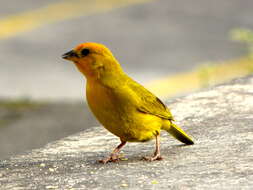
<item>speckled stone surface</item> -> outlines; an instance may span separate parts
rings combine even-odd
[[[195,138],[195,144],[191,146],[185,146],[172,138],[165,132],[162,133],[162,153],[165,160],[152,162],[142,161],[140,157],[152,154],[154,147],[154,141],[146,143],[130,143],[124,148],[122,153],[125,159],[117,163],[110,163],[105,165],[95,162],[105,156],[118,144],[119,140],[101,127],[96,127],[80,133],[49,144],[41,149],[36,149],[0,162],[0,189],[119,189],[253,189],[253,76],[238,79],[226,84],[222,85],[167,102],[178,124]]]

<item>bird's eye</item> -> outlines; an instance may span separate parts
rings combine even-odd
[[[87,56],[90,52],[90,50],[85,48],[83,50],[82,48],[81,55],[83,56]]]

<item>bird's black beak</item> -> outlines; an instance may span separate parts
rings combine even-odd
[[[78,57],[78,55],[72,50],[62,55],[62,58],[65,59],[69,60],[69,59],[74,57]]]

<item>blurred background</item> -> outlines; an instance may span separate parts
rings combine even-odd
[[[120,62],[127,73],[166,101],[168,97],[174,97],[237,77],[247,75],[253,71],[252,61],[253,27],[253,0],[247,0],[176,0],[42,0],[12,0],[6,1],[0,0],[0,142],[0,159],[34,148],[41,147],[47,143],[83,130],[98,124],[89,111],[85,102],[85,80],[72,63],[61,60],[61,55],[80,43],[90,41],[102,43],[109,47]]]

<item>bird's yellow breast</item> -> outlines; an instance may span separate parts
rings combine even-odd
[[[111,89],[102,85],[98,82],[88,81],[86,88],[86,93],[88,104],[91,110],[96,117],[104,127],[112,133],[121,138],[127,141],[144,141],[152,139],[160,130],[162,123],[161,119],[153,115],[138,112],[134,104],[136,104],[135,98],[131,96],[131,93],[127,92],[126,93],[124,89],[120,89],[118,93]],[[128,96],[124,96],[125,93]]]

